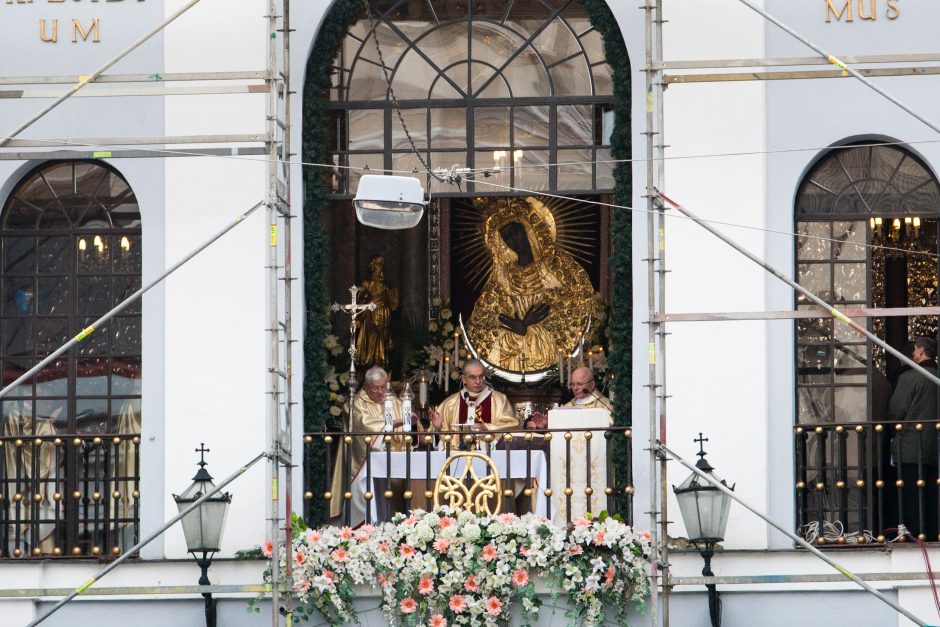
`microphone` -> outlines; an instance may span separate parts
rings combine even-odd
[[[602,406],[612,412],[614,408],[608,403],[610,402],[601,395],[594,388],[590,393],[592,397],[599,401]]]

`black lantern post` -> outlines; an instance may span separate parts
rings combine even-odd
[[[201,570],[199,585],[210,585],[208,570],[215,553],[219,551],[227,513],[232,498],[230,493],[222,493],[206,500],[195,510],[182,519],[182,523],[188,552],[192,554]],[[210,451],[202,442],[200,448],[196,450],[200,455],[199,469],[193,479],[193,483],[180,495],[172,495],[181,512],[215,487],[205,465],[204,454]],[[205,601],[206,627],[216,627],[216,603],[209,591],[203,594]]]
[[[681,515],[689,536],[689,540],[699,552],[705,563],[702,574],[707,577],[714,576],[710,566],[716,544],[724,539],[731,502],[732,498],[695,473],[693,473],[677,487],[673,486],[679,505]],[[719,627],[721,619],[721,603],[715,584],[706,584],[708,591],[709,611],[712,627]],[[700,444],[699,459],[695,464],[698,469],[718,480],[713,468],[705,458],[704,442],[708,441],[700,432],[699,438],[694,441]],[[726,481],[720,480],[721,484],[727,487]]]

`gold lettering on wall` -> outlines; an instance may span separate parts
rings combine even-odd
[[[852,0],[845,0],[841,10],[837,12],[832,0],[826,0],[826,23],[830,23],[832,17],[835,17],[836,21],[841,21],[843,15],[847,13],[847,22],[853,22],[853,4]]]
[[[72,42],[77,43],[79,35],[83,41],[87,41],[89,36],[93,35],[92,41],[95,43],[100,43],[99,22],[99,18],[94,18],[88,31],[86,31],[78,19],[73,19],[72,22],[73,29]]]
[[[51,22],[52,26],[52,30],[51,34],[47,35],[46,30],[46,19],[40,19],[39,24],[40,37],[41,41],[53,43],[57,42],[57,34],[58,20],[54,18]]]
[[[897,4],[898,0],[887,0],[886,18],[890,20],[894,20],[898,18],[900,14],[900,10]]]
[[[858,12],[857,12],[859,19],[866,20],[876,20],[876,0],[869,0],[869,12],[867,16],[865,13],[865,0],[859,0],[858,3]]]

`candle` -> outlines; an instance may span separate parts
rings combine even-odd
[[[418,392],[419,407],[423,408],[427,407],[428,393],[428,385],[426,376],[422,374],[419,384],[419,394]]]
[[[455,330],[454,333],[454,341],[453,356],[452,360],[455,368],[457,367],[459,355],[459,338],[460,336],[459,331]]]
[[[438,361],[438,369],[437,378],[439,385],[443,386],[443,360],[444,362],[443,353],[443,347],[442,349],[441,356]]]
[[[559,382],[561,386],[564,386],[565,381],[564,374],[564,362],[563,353],[560,349],[558,352],[558,370]]]
[[[588,350],[588,364],[589,368],[593,371],[594,367],[593,358],[593,354],[591,350]]]
[[[413,395],[410,383],[406,380],[403,384],[403,388],[401,394],[402,409],[403,431],[408,432],[412,431],[412,409]]]
[[[573,364],[575,355],[573,353],[568,356],[567,362],[567,366],[566,379],[570,385]]]
[[[444,356],[444,389],[445,393],[449,391],[450,369],[450,361],[449,356]]]
[[[387,385],[384,401],[384,432],[392,432],[394,428],[394,395],[391,389],[390,381]]]

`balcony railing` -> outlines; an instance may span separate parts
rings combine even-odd
[[[139,541],[140,499],[139,434],[60,434],[52,436],[0,436],[0,558],[99,557],[118,556]]]
[[[940,420],[917,422],[798,425],[795,429],[796,482],[795,489],[797,518],[801,534],[819,544],[873,544],[911,539],[904,531],[923,541],[938,542],[938,499],[940,484],[938,479]]]
[[[305,434],[305,500],[316,509],[333,510],[332,522],[336,524],[356,524],[356,509],[367,523],[381,522],[398,512],[433,508],[435,484],[446,458],[460,450],[473,450],[484,454],[493,462],[501,479],[502,511],[520,513],[532,511],[556,520],[568,522],[589,512],[595,514],[605,510],[612,514],[620,514],[629,524],[632,519],[631,429],[595,429],[583,428],[540,431],[447,432],[425,433],[317,432]],[[614,446],[623,457],[617,464],[612,463]],[[623,469],[617,477],[615,466]]]

